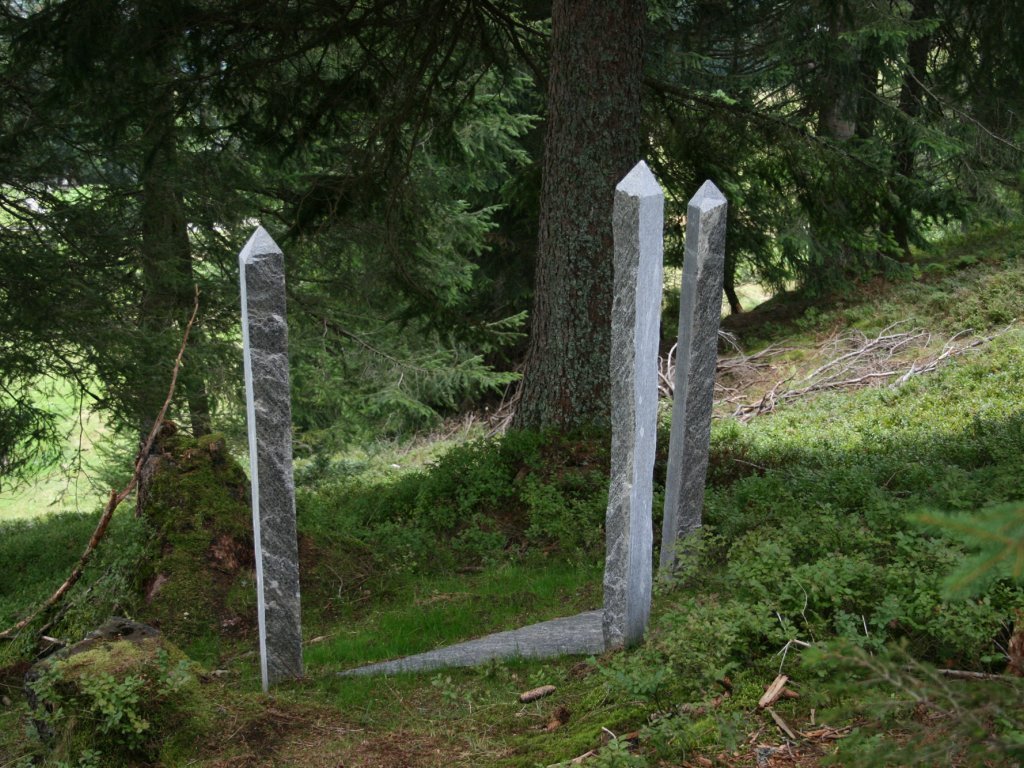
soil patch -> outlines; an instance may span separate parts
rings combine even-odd
[[[439,740],[425,735],[398,730],[376,732],[353,726],[332,709],[266,702],[259,710],[228,720],[223,735],[209,742],[204,749],[208,757],[197,764],[210,768],[282,768],[296,766],[307,768],[432,768],[449,764],[450,746]]]

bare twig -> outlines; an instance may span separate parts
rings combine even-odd
[[[794,731],[785,721],[781,716],[776,713],[770,706],[767,710],[769,714],[777,725],[792,741],[796,741],[798,737]]]
[[[522,381],[520,380],[511,384],[507,387],[500,404],[492,413],[488,419],[489,427],[486,436],[491,437],[505,433],[513,422],[522,394]],[[518,373],[524,373],[521,369]]]
[[[885,382],[896,388],[915,376],[935,371],[948,360],[985,344],[1009,330],[1013,323],[988,336],[971,337],[972,329],[963,330],[949,337],[939,352],[927,357],[896,365],[894,361],[910,350],[926,350],[932,343],[932,334],[920,328],[898,331],[906,322],[902,321],[888,326],[873,337],[868,337],[858,330],[831,337],[819,345],[818,353],[832,356],[812,371],[798,379],[793,375],[776,380],[757,400],[745,399],[740,383],[740,393],[718,382],[716,386],[716,405],[732,405],[732,416],[741,421],[747,421],[755,416],[773,412],[779,405],[821,392],[853,389]],[[771,359],[793,348],[773,345],[750,357],[742,354],[720,360],[718,364],[718,374],[742,380],[762,379],[775,368]],[[662,394],[672,394],[665,381],[671,381],[674,366],[671,353],[663,362],[659,376]]]
[[[726,375],[736,378],[751,377],[771,367],[771,359],[791,351],[794,348],[772,344],[750,355],[744,355],[735,336],[727,331],[719,331],[719,340],[734,350],[737,354],[727,357],[719,357],[715,368],[720,377]],[[677,344],[674,344],[665,356],[658,359],[658,372],[659,392],[662,397],[672,397],[674,391],[675,373],[677,358]],[[716,389],[723,389],[721,382],[716,382]]]
[[[758,707],[762,709],[769,707],[779,699],[789,679],[787,675],[779,674],[775,679],[768,687],[758,702]]]
[[[937,672],[941,676],[953,679],[970,680],[996,680],[1009,681],[1009,677],[1002,674],[988,673],[950,669],[938,669]]]
[[[114,512],[119,505],[135,489],[141,474],[142,468],[151,451],[157,435],[163,423],[174,394],[178,375],[189,336],[199,309],[199,288],[196,284],[193,310],[184,331],[180,348],[174,363],[168,394],[148,436],[138,455],[132,475],[127,485],[119,492],[111,490],[100,519],[84,551],[69,575],[53,594],[30,614],[0,634],[0,640],[11,640],[22,630],[28,626],[40,615],[56,606],[81,577],[88,562],[106,532]]]

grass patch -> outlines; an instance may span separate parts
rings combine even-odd
[[[14,622],[26,608],[45,598],[59,586],[83,551],[98,520],[98,515],[66,513],[31,520],[21,520],[0,524],[0,561],[4,575],[0,582],[0,623],[5,627]]]
[[[619,699],[609,691],[594,662],[576,659],[562,659],[549,662],[498,661],[475,669],[458,669],[420,675],[398,675],[386,678],[328,678],[302,687],[302,693],[350,714],[355,723],[376,733],[393,731],[433,735],[442,742],[443,754],[437,764],[463,766],[486,765],[519,766],[527,768],[573,757],[601,744],[603,727],[623,732],[643,714],[642,702]],[[554,695],[526,705],[518,702],[520,692],[546,683],[557,687]],[[553,720],[559,720],[559,727],[550,727]]]
[[[565,563],[532,565],[506,565],[475,575],[408,579],[394,593],[400,596],[385,606],[380,606],[353,624],[345,624],[342,632],[325,642],[310,647],[305,654],[306,662],[314,673],[339,669],[420,652],[479,636],[600,607],[602,567],[596,563],[586,566],[575,566]]]
[[[1020,244],[1024,235],[1024,225],[1019,224],[950,238],[928,251],[919,253],[915,264],[892,281],[876,278],[865,284],[857,284],[824,299],[812,300],[798,292],[783,292],[767,300],[749,312],[726,318],[722,326],[738,334],[750,351],[784,339],[789,346],[812,347],[814,341],[842,329],[858,329],[870,335],[894,323],[905,322],[912,327],[919,326],[938,334],[950,335],[968,329],[981,332],[1004,326],[1024,316],[1024,249]]]
[[[0,561],[4,575],[0,582],[0,621],[5,629],[30,611],[53,592],[66,578],[84,550],[100,514],[76,514],[67,513],[30,520],[21,520],[0,524]],[[75,642],[112,615],[131,615],[139,606],[140,566],[149,552],[150,530],[143,522],[128,514],[114,515],[108,531],[77,585],[61,603],[59,612],[47,618],[54,621],[47,634]],[[36,646],[33,633],[28,630],[13,642],[0,642],[0,667],[34,655]]]
[[[5,485],[0,497],[0,523],[18,519],[28,519],[47,514],[79,511],[97,503],[91,478],[98,455],[98,444],[109,434],[99,415],[86,410],[75,396],[70,383],[46,381],[38,388],[34,404],[42,409],[55,414],[57,431],[65,436],[57,458],[50,464],[35,467],[35,471],[26,484],[9,489]]]

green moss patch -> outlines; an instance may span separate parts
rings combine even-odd
[[[146,568],[144,617],[186,648],[204,648],[206,654],[217,649],[216,638],[244,635],[255,625],[255,594],[254,555],[248,481],[239,464],[227,454],[223,439],[213,435],[196,441],[177,434],[163,441],[157,453],[149,461],[140,493],[140,510],[154,530],[156,555]]]
[[[213,722],[211,708],[204,700],[197,668],[183,653],[160,636],[137,639],[98,642],[77,653],[42,664],[29,686],[37,699],[33,717],[40,733],[52,748],[51,759],[73,765],[118,765],[165,764],[164,757],[186,753]]]

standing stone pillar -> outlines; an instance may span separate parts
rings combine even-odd
[[[258,227],[239,255],[241,292],[243,348],[250,460],[262,685],[264,691],[280,680],[303,676],[300,616],[300,597],[292,455],[289,366],[288,362],[284,260],[281,250],[262,227]]]
[[[611,476],[606,521],[606,561],[604,579],[603,631],[606,648],[628,647],[641,642],[650,613],[652,577],[652,526],[653,476],[656,442],[658,390],[657,366],[662,287],[664,195],[648,166],[641,160],[616,187],[613,214],[614,258],[614,292],[612,316],[611,378],[612,426]]]
[[[700,529],[707,469],[725,258],[727,200],[709,179],[688,203],[684,263],[680,299],[679,328],[674,385],[674,396],[660,559],[661,568],[672,568],[675,562],[677,541]]]

